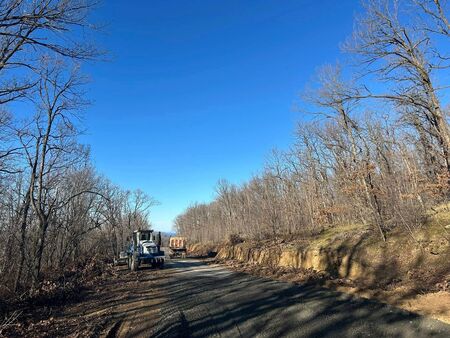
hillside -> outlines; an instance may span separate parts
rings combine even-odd
[[[236,245],[222,244],[217,255],[217,260],[243,271],[284,280],[303,283],[308,282],[319,283],[332,288],[370,298],[377,298],[400,307],[450,322],[450,210],[448,205],[442,205],[429,213],[429,219],[419,230],[411,231],[404,229],[397,229],[388,236],[386,242],[382,242],[377,235],[369,228],[356,224],[330,228],[317,235],[302,239],[285,239],[254,241],[245,241]]]

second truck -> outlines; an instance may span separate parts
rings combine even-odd
[[[171,258],[179,257],[184,258],[186,258],[187,246],[186,239],[187,238],[178,236],[176,237],[171,237],[169,240],[169,248],[171,252],[170,257]]]

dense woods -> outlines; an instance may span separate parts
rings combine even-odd
[[[275,151],[261,173],[242,185],[233,185],[222,179],[217,185],[215,201],[205,204],[194,204],[176,219],[175,226],[177,231],[195,242],[219,242],[231,236],[238,236],[255,239],[279,236],[298,236],[317,233],[328,227],[356,223],[370,226],[384,241],[392,229],[402,226],[408,234],[424,223],[427,212],[438,204],[448,200],[450,161],[450,134],[448,122],[449,64],[450,48],[449,2],[436,0],[406,0],[402,1],[372,0],[363,2],[364,13],[356,19],[353,35],[341,45],[349,59],[341,60],[344,65],[323,66],[301,99],[301,112],[307,116],[297,125],[295,142],[287,151]]]
[[[132,229],[149,227],[148,212],[155,201],[141,191],[126,191],[97,173],[90,161],[89,147],[80,143],[79,137],[84,128],[81,122],[88,105],[84,91],[87,81],[81,70],[84,62],[99,59],[104,53],[90,41],[96,30],[96,26],[89,22],[89,14],[96,5],[95,1],[83,0],[6,0],[0,2],[0,141],[0,295],[10,300],[16,296],[26,297],[39,290],[46,276],[60,276],[74,263],[83,263],[86,259],[104,254],[112,255],[123,249],[126,239]]]

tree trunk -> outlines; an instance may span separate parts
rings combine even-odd
[[[14,283],[14,291],[18,291],[19,284],[22,274],[24,264],[25,260],[26,250],[26,236],[27,220],[31,202],[30,197],[31,197],[29,188],[25,197],[23,207],[21,211],[21,219],[20,223],[21,237],[19,263],[17,272],[16,277]]]

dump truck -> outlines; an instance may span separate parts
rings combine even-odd
[[[152,230],[135,230],[132,234],[131,241],[127,251],[128,261],[127,260],[128,266],[131,271],[137,271],[142,264],[148,264],[152,267],[164,268],[165,255],[163,250],[161,252],[161,233],[156,233]]]
[[[185,258],[187,250],[186,245],[186,238],[177,236],[178,237],[170,237],[169,242],[169,247],[171,251],[172,252],[170,256],[171,258],[178,257]]]

